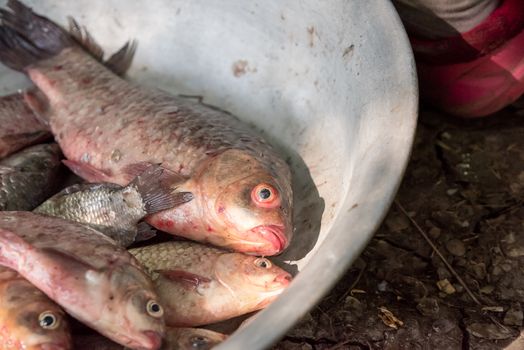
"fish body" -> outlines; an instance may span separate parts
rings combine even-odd
[[[148,215],[167,209],[185,202],[191,199],[191,195],[186,193],[173,193],[163,177],[164,170],[159,166],[151,166],[126,187],[115,184],[106,183],[100,184],[78,184],[67,188],[47,200],[33,211],[37,213],[63,218],[69,220],[87,224],[112,238],[120,245],[126,247],[133,243],[137,237],[137,228],[138,222]]]
[[[72,341],[66,316],[62,309],[39,290],[15,271],[5,267],[0,267],[0,350],[40,350],[44,349],[65,350],[72,349]]]
[[[161,350],[210,350],[217,345],[226,339],[226,335],[216,332],[204,329],[192,328],[177,328],[167,327],[165,336],[163,340]],[[113,342],[108,339],[98,335],[89,335],[75,338],[75,350],[126,350],[128,349]]]
[[[9,0],[10,10],[1,15],[4,19],[0,38],[5,38],[0,47],[0,61],[15,69],[23,70],[46,97],[49,107],[47,114],[52,131],[68,159],[68,167],[90,182],[111,182],[126,186],[146,164],[160,164],[184,178],[177,186],[180,190],[193,193],[194,199],[186,204],[151,216],[147,221],[160,230],[239,251],[261,255],[279,254],[287,247],[292,235],[292,195],[290,170],[286,163],[269,144],[236,118],[224,112],[193,100],[179,98],[158,90],[141,87],[120,78],[72,43],[46,19],[35,15],[17,1]],[[48,28],[47,32],[39,36],[38,44],[26,42],[37,32],[42,32],[42,28]],[[29,25],[26,21],[27,17],[34,19]]]
[[[164,332],[163,309],[157,302],[158,298],[153,288],[152,282],[141,269],[136,260],[123,248],[117,246],[115,242],[101,233],[83,225],[58,218],[40,215],[28,212],[13,212],[5,211],[0,213],[0,264],[16,271],[63,308],[69,314],[85,324],[117,342],[134,349],[157,350],[160,346],[161,338]]]
[[[50,128],[40,121],[24,101],[22,94],[18,93],[7,96],[0,97],[0,158],[3,158],[26,147],[45,140],[51,137],[51,132]]]
[[[60,172],[62,169],[61,161],[62,154],[57,144],[43,144],[29,147],[4,159],[0,160],[0,210],[32,210],[50,196],[51,196],[58,187],[60,180]]]
[[[175,327],[194,327],[214,323],[264,308],[286,288],[292,278],[289,274],[266,259],[238,253],[233,253],[191,242],[167,242],[154,245],[131,249],[129,250],[145,268],[152,278],[161,301],[165,309],[166,324]]]

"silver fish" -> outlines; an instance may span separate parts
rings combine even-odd
[[[87,224],[114,239],[119,245],[127,247],[137,240],[137,228],[138,222],[148,215],[177,206],[192,199],[192,194],[184,192],[173,192],[170,188],[170,174],[165,175],[165,170],[157,165],[153,165],[138,176],[126,187],[115,184],[106,183],[100,184],[78,184],[67,188],[47,200],[33,211],[37,213],[59,217],[69,220]],[[149,238],[144,236],[148,232],[146,227],[145,233],[142,229],[140,240]]]

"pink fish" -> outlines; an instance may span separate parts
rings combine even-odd
[[[46,97],[28,94],[26,99],[35,111],[49,120],[54,135],[68,159],[66,164],[80,176],[92,182],[112,182],[125,186],[139,173],[152,163],[159,164],[181,176],[175,187],[180,191],[193,193],[193,200],[178,207],[152,215],[147,221],[160,230],[239,251],[261,255],[273,255],[281,253],[288,245],[292,236],[292,195],[290,170],[287,164],[271,146],[235,117],[194,100],[178,98],[161,91],[138,86],[122,79],[87,54],[59,27],[47,19],[37,15],[16,0],[9,0],[8,8],[0,14],[0,61],[12,68],[25,72]]]
[[[191,242],[168,242],[129,250],[145,268],[152,277],[161,301],[165,308],[166,325],[172,326],[194,327],[218,322],[264,308],[272,301],[281,294],[291,281],[291,275],[266,259],[238,253],[234,253]]]
[[[156,350],[160,347],[164,329],[163,310],[159,303],[151,281],[140,268],[135,259],[123,248],[118,247],[115,242],[101,233],[83,225],[58,218],[39,215],[28,212],[15,212],[5,211],[0,213],[0,264],[16,271],[50,298],[65,309],[67,313],[104,335],[121,344],[134,349],[147,350]]]

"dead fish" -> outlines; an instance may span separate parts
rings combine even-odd
[[[145,268],[151,276],[161,301],[165,308],[166,325],[178,327],[193,327],[218,322],[264,308],[286,288],[291,279],[291,275],[266,259],[238,253],[233,253],[191,242],[167,242],[129,250]]]
[[[37,143],[42,142],[51,137],[51,133],[50,128],[41,122],[34,114],[24,101],[23,95],[18,93],[7,96],[0,97],[0,158],[3,158],[26,147]]]
[[[0,212],[0,264],[16,271],[63,308],[69,314],[88,326],[118,343],[134,349],[158,350],[164,331],[163,309],[159,303],[151,281],[143,271],[137,261],[123,248],[116,245],[114,241],[101,233],[84,225],[58,218],[40,215],[28,212],[6,212]]]
[[[270,145],[239,120],[231,115],[193,100],[175,97],[161,91],[138,86],[118,77],[88,55],[66,35],[62,29],[47,19],[36,15],[19,1],[8,0],[8,8],[0,14],[3,23],[0,29],[0,61],[13,69],[24,71],[48,99],[44,102],[30,97],[31,106],[49,120],[52,131],[68,159],[66,163],[74,172],[91,182],[109,182],[126,185],[149,164],[160,164],[186,179],[175,186],[181,191],[193,193],[194,199],[186,204],[151,216],[147,221],[155,227],[166,232],[248,253],[263,255],[277,255],[287,247],[292,235],[292,200],[291,177],[288,165]]]
[[[62,154],[57,144],[42,144],[27,148],[0,161],[0,210],[32,210],[55,192],[58,187],[60,180],[60,170],[63,170],[60,162]]]
[[[210,350],[215,346],[225,340],[227,336],[223,334],[205,329],[191,328],[178,328],[166,327],[166,334],[162,344],[161,350]],[[127,349],[99,335],[89,335],[83,336],[75,337],[75,350],[122,350]]]
[[[72,349],[72,342],[66,315],[60,307],[34,286],[15,271],[5,267],[0,267],[0,349],[27,350],[65,350]]]
[[[148,215],[174,207],[192,199],[191,193],[178,192],[173,194],[169,186],[169,174],[163,177],[165,171],[161,166],[153,165],[138,176],[126,188],[116,184],[105,183],[101,184],[79,184],[69,187],[47,200],[33,211],[37,213],[59,217],[69,220],[87,224],[112,238],[120,245],[126,247],[132,244],[137,238],[137,228],[138,222]],[[140,237],[140,241],[149,237]],[[144,236],[144,231],[140,231],[141,235]]]

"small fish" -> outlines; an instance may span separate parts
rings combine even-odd
[[[75,43],[64,30],[49,20],[36,14],[17,0],[8,0],[6,10],[0,12],[0,61],[13,69],[25,72],[45,96],[48,103],[39,103],[36,95],[30,106],[49,121],[51,128],[67,159],[66,165],[81,177],[91,182],[111,182],[125,186],[149,164],[159,164],[180,175],[181,182],[176,185],[179,191],[193,192],[195,199],[183,205],[153,215],[146,220],[156,228],[169,233],[255,255],[277,255],[288,246],[293,234],[291,172],[285,161],[271,145],[238,119],[227,113],[194,100],[176,97],[162,91],[139,86],[120,78],[94,59]]]
[[[114,241],[101,233],[84,225],[58,218],[40,215],[29,212],[13,212],[5,211],[0,213],[0,264],[16,271],[64,309],[67,313],[98,332],[119,343],[134,349],[147,350],[159,350],[164,330],[163,307],[157,302],[158,298],[150,278],[142,270],[138,262],[123,248],[116,245]]]
[[[137,240],[137,228],[138,222],[148,215],[177,206],[192,199],[192,194],[184,192],[173,192],[169,187],[169,174],[165,175],[164,169],[156,164],[146,170],[126,187],[115,184],[80,184],[69,187],[50,198],[33,211],[37,213],[63,218],[69,220],[87,224],[114,239],[119,245],[127,247]],[[144,231],[140,231],[141,236],[145,235]],[[148,237],[138,237],[142,240]]]
[[[60,160],[62,155],[58,144],[42,144],[27,148],[4,159],[0,160],[0,210],[32,210],[55,192],[58,188],[60,181],[60,171],[63,170]]]
[[[0,349],[25,350],[40,350],[44,349],[55,350],[67,350],[72,349],[72,342],[67,319],[63,310],[43,293],[13,270],[5,267],[0,267]]]
[[[291,275],[273,264],[267,258],[259,258],[239,253],[233,253],[195,243],[182,241],[162,243],[129,250],[145,268],[151,276],[165,311],[166,325],[178,327],[191,327],[204,325],[221,321],[264,308],[286,288],[291,279]]]
[[[19,93],[6,96],[0,97],[0,159],[5,157],[28,146],[44,141],[52,136],[50,128],[40,121],[24,101],[23,95]]]
[[[191,328],[176,328],[166,327],[166,335],[163,340],[161,350],[210,350],[215,346],[225,340],[227,336],[223,334],[205,329]],[[88,335],[84,336],[75,337],[75,350],[126,350],[128,349],[109,340],[99,335]]]

